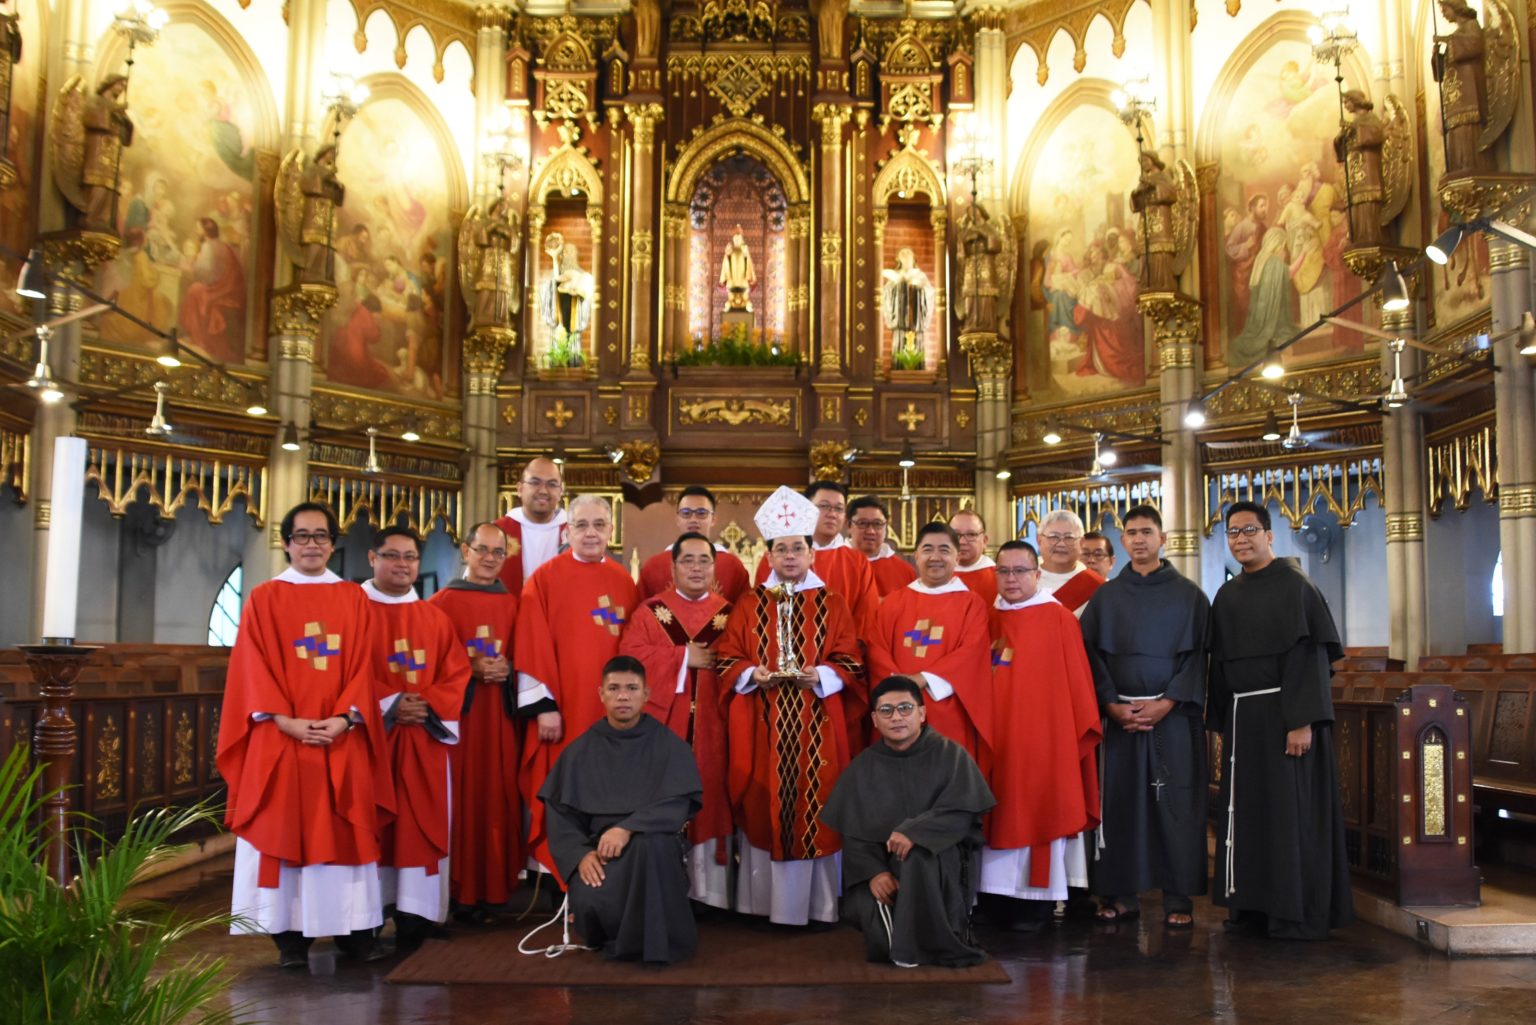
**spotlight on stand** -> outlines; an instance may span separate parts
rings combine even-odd
[[[1460,223],[1453,223],[1432,243],[1425,248],[1425,255],[1434,263],[1443,266],[1448,264],[1452,256],[1460,244],[1466,232],[1466,226]]]
[[[297,426],[291,422],[284,423],[280,446],[284,451],[297,452],[301,447]]]
[[[622,462],[624,458],[624,453],[622,449],[617,446],[609,444],[604,446],[604,453],[611,463],[618,464]]]
[[[905,440],[899,453],[898,465],[904,469],[913,468],[916,464],[915,452],[910,440]]]
[[[851,464],[856,461],[862,451],[856,447],[848,447],[843,452],[840,457],[845,464]]]
[[[1204,426],[1207,421],[1207,413],[1204,400],[1197,398],[1189,403],[1184,416],[1184,424],[1194,430]]]

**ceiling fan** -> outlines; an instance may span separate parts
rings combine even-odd
[[[63,325],[95,315],[109,308],[106,304],[96,304],[11,333],[3,338],[0,344],[7,344],[33,335],[36,339],[36,359],[28,377],[20,381],[6,382],[4,387],[31,392],[43,403],[52,404],[63,398],[67,388],[53,375],[49,347],[54,331]],[[27,364],[10,357],[0,355],[0,361],[24,371]]]
[[[1302,431],[1299,422],[1299,407],[1306,397],[1354,408],[1361,408],[1359,404],[1306,392],[1298,389],[1287,392],[1287,402],[1290,407],[1290,420],[1288,428],[1283,430],[1279,419],[1273,411],[1267,413],[1261,437],[1263,443],[1279,443],[1287,452],[1297,452],[1312,449],[1334,451],[1351,449],[1355,445],[1328,440],[1337,433],[1330,430]],[[1252,441],[1215,441],[1202,442],[1207,447],[1214,450],[1226,450],[1247,448],[1253,445]],[[1253,381],[1266,387],[1274,387],[1263,382]]]

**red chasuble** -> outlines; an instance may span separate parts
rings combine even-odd
[[[373,621],[374,693],[384,711],[403,693],[417,694],[426,700],[433,715],[444,723],[458,724],[470,675],[469,664],[451,621],[442,611],[423,601],[386,603],[370,599],[369,608]],[[433,735],[431,722],[421,725],[395,725],[387,728],[387,752],[396,801],[395,818],[381,830],[381,865],[397,868],[425,868],[428,875],[435,875],[440,861],[449,855],[449,810],[450,746]]]
[[[515,888],[525,857],[522,840],[522,804],[516,781],[523,723],[512,718],[502,686],[471,679],[460,723],[460,743],[453,748],[453,805],[450,871],[452,900],[459,904],[504,903]],[[444,612],[453,624],[455,635],[469,657],[511,656],[518,597],[505,592],[451,584],[434,595],[429,603]],[[515,689],[515,676],[506,685]]]
[[[876,616],[876,630],[869,640],[869,689],[888,676],[928,672],[942,678],[955,690],[952,696],[937,700],[930,694],[924,694],[928,725],[960,745],[983,767],[994,739],[990,660],[989,610],[979,596],[962,587],[947,593],[926,593],[909,586],[886,597]]]
[[[1089,568],[1081,567],[1065,582],[1053,588],[1042,576],[1042,588],[1068,610],[1078,615],[1094,592],[1105,582],[1103,577]]]
[[[1049,843],[1096,826],[1099,803],[1095,752],[1102,736],[1099,712],[1080,627],[1070,610],[1047,598],[1014,610],[992,610],[994,709],[997,735],[994,760],[989,780],[998,801],[986,822],[986,844],[994,850],[1031,848],[1029,886],[1049,886]]]
[[[816,550],[811,570],[832,593],[842,597],[849,608],[858,638],[867,637],[873,628],[875,612],[880,603],[880,595],[875,583],[869,559],[861,552],[846,543],[833,548]],[[754,583],[760,584],[768,579],[770,568],[766,554],[760,560],[754,575]]]
[[[696,601],[687,600],[674,589],[644,602],[624,634],[619,652],[637,657],[645,666],[650,697],[644,710],[692,746],[704,786],[702,808],[687,826],[689,841],[695,844],[728,837],[732,827],[731,807],[726,789],[726,719],[719,678],[714,669],[686,669],[681,693],[676,687],[686,659],[685,645],[692,640],[716,651],[727,624],[732,605],[713,592]],[[728,849],[722,843],[715,848],[722,865]]]
[[[733,609],[718,651],[717,671],[728,718],[728,792],[735,819],[754,848],[769,851],[773,861],[802,860],[823,857],[841,849],[841,839],[817,819],[849,757],[841,694],[819,699],[812,691],[790,685],[739,693],[733,688],[743,670],[757,665],[772,670],[778,663],[778,603],[759,586],[747,592]],[[848,689],[863,675],[853,621],[842,598],[823,587],[795,592],[790,628],[799,639],[798,653],[803,667],[830,666]]]
[[[378,827],[394,806],[383,751],[383,729],[372,689],[371,640],[368,602],[356,584],[297,584],[275,579],[252,589],[229,662],[216,757],[217,768],[228,787],[226,826],[261,852],[260,886],[277,887],[280,865],[364,865],[379,861]],[[254,714],[313,719],[352,714],[356,710],[362,722],[327,746],[307,746],[281,733],[272,719],[252,720]]]
[[[735,602],[751,585],[744,567],[739,558],[731,553],[717,548],[715,554],[715,590],[728,602]],[[671,549],[667,548],[649,558],[642,566],[638,588],[641,601],[671,592],[674,588]]]
[[[905,559],[897,555],[893,554],[881,558],[868,560],[879,598],[883,600],[887,595],[905,586],[913,580],[917,579],[917,573],[914,567]]]
[[[991,609],[997,596],[997,587],[995,566],[988,566],[968,571],[962,569],[957,572],[956,576],[966,587],[981,597],[987,609]]]
[[[569,550],[544,564],[524,586],[516,627],[517,670],[546,687],[562,717],[562,739],[552,743],[537,740],[537,724],[530,721],[523,748],[520,784],[530,815],[528,846],[534,857],[554,872],[544,833],[544,811],[537,795],[556,759],[568,743],[605,716],[599,696],[602,666],[618,652],[621,633],[634,614],[638,601],[636,588],[628,573],[610,558],[591,563],[581,561]]]

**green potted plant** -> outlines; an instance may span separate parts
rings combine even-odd
[[[229,914],[197,915],[134,897],[130,889],[146,870],[180,852],[171,838],[194,825],[215,821],[209,808],[156,809],[132,818],[120,839],[108,840],[77,820],[72,836],[80,866],[79,875],[65,888],[54,882],[45,870],[38,771],[28,772],[25,745],[16,747],[0,767],[0,979],[0,1021],[10,1025],[65,1023],[69,1025],[230,1025],[242,1019],[242,1009],[222,1006],[216,1001],[230,985],[225,960],[198,953],[172,955],[172,948],[196,933],[215,928],[229,929]]]

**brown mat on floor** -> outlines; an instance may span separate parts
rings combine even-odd
[[[701,923],[699,951],[688,962],[663,968],[647,968],[631,963],[608,962],[595,952],[578,951],[556,958],[521,955],[516,946],[528,928],[457,932],[452,940],[431,940],[386,976],[390,983],[427,984],[465,983],[552,986],[813,986],[910,983],[1007,984],[1012,980],[995,960],[971,968],[926,967],[911,969],[865,962],[861,934],[850,928],[804,933],[769,929],[756,922],[730,920]],[[535,937],[535,943],[550,942],[559,935],[549,928]]]

